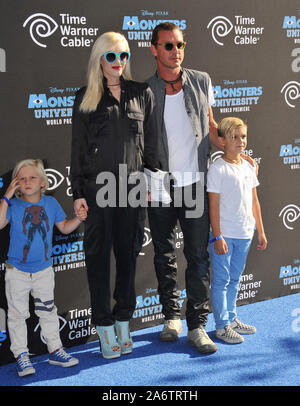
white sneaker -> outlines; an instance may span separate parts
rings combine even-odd
[[[20,353],[16,360],[17,364],[17,367],[18,375],[21,377],[33,374],[35,373],[35,370],[30,360],[29,355],[27,352]]]
[[[216,337],[219,339],[224,341],[225,342],[232,344],[242,343],[244,340],[245,339],[228,325],[223,328],[225,329],[220,329],[216,330]]]
[[[56,365],[64,367],[70,367],[78,364],[79,360],[78,359],[71,356],[61,347],[55,351],[49,354],[49,360],[48,362],[53,365]]]
[[[253,326],[243,323],[236,318],[235,318],[234,322],[231,323],[230,326],[233,330],[240,334],[252,334],[256,333],[256,328]]]
[[[171,341],[169,342],[176,341],[178,338],[178,333],[179,335],[182,331],[182,324],[180,319],[175,319],[173,320],[165,320],[164,323],[164,327],[160,335],[160,340],[163,341]]]

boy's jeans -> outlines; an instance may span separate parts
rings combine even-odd
[[[248,253],[250,248],[252,239],[242,239],[230,238],[224,237],[228,247],[228,253],[221,255],[216,254],[214,248],[214,244],[210,244],[209,249],[212,267],[212,274],[211,295],[213,312],[217,329],[221,329],[233,322],[236,317],[236,302],[240,278],[244,270]]]
[[[54,303],[54,272],[52,266],[35,273],[29,273],[23,272],[7,263],[5,276],[6,286],[6,294],[8,306],[8,327],[11,343],[11,350],[16,358],[21,352],[28,352],[26,319],[30,317],[29,308],[29,294],[33,295],[35,306],[35,312],[38,317],[44,339],[45,339],[49,352],[53,352],[62,346],[59,334],[59,321],[57,313],[57,309]]]

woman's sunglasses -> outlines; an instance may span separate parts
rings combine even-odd
[[[185,42],[179,42],[176,44],[174,44],[170,42],[165,42],[167,43],[157,43],[157,45],[165,46],[164,47],[166,51],[171,51],[176,45],[177,49],[182,50],[184,49],[187,43]]]
[[[110,64],[115,62],[117,58],[118,57],[121,63],[125,63],[129,61],[131,53],[127,51],[125,51],[118,53],[110,51],[103,54],[104,58],[105,58],[106,62],[110,63]]]

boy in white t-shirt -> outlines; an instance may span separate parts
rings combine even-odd
[[[242,323],[237,319],[236,308],[236,302],[240,277],[244,270],[254,231],[255,225],[258,233],[258,250],[264,250],[267,246],[267,241],[264,231],[260,206],[256,191],[256,187],[259,183],[256,176],[256,169],[246,161],[242,159],[240,154],[245,150],[247,143],[247,126],[241,119],[233,117],[225,117],[218,126],[218,133],[224,146],[224,155],[212,164],[208,172],[207,190],[209,194],[209,205],[212,234],[209,249],[212,266],[212,277],[211,292],[213,312],[216,325],[216,337],[228,343],[240,343],[245,341],[240,334],[251,334],[256,332],[255,327]]]

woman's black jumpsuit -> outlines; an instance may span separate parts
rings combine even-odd
[[[84,113],[78,110],[86,88],[82,88],[76,94],[73,111],[72,145],[71,162],[71,182],[74,200],[80,198],[85,198],[89,208],[88,216],[85,225],[84,245],[92,311],[92,323],[96,325],[112,325],[115,320],[127,321],[131,318],[136,306],[135,281],[136,258],[142,246],[144,231],[145,207],[133,207],[129,205],[119,204],[119,164],[126,164],[128,175],[138,171],[143,171],[144,166],[151,168],[157,167],[155,154],[156,148],[155,120],[153,94],[147,84],[124,80],[121,76],[121,93],[120,102],[114,98],[108,89],[104,78],[104,93],[95,111],[90,113]],[[96,181],[97,175],[104,172],[110,172],[116,180],[116,207],[99,207],[96,201],[97,193],[101,187]],[[112,311],[110,301],[110,263],[112,246],[114,251],[116,262],[116,278],[114,292],[114,298],[116,302]],[[128,194],[131,189],[128,184]]]

